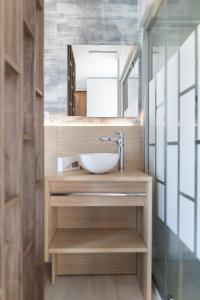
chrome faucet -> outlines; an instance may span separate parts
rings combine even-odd
[[[116,142],[119,147],[119,168],[120,172],[124,172],[125,169],[124,164],[124,133],[118,132],[115,133],[116,136],[112,137],[108,136],[109,137],[100,137],[99,140],[103,142],[109,141],[113,141]]]

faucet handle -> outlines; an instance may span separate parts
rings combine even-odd
[[[119,139],[124,140],[124,133],[120,132],[115,132],[115,135],[117,135]]]
[[[99,140],[103,142],[110,141],[112,141],[112,138],[108,136],[109,137],[105,137],[101,136],[103,137],[99,137]]]

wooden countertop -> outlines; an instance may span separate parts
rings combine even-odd
[[[100,181],[104,182],[105,181],[134,181],[140,182],[141,181],[151,181],[152,177],[140,171],[126,171],[123,173],[118,172],[120,171],[115,171],[105,174],[90,174],[82,170],[77,170],[79,171],[69,171],[61,173],[53,172],[55,173],[48,174],[45,178],[45,180],[50,181]]]

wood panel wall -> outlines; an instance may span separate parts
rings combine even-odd
[[[0,7],[0,300],[44,300],[43,250],[43,151],[43,69],[43,0],[0,0]]]
[[[109,126],[104,125],[96,126],[92,125],[86,126],[78,126],[45,126],[45,173],[46,175],[56,171],[57,164],[56,159],[58,157],[72,156],[76,154],[95,152],[116,152],[119,150],[115,142],[103,142],[99,141],[99,136],[112,136],[116,132],[123,132],[125,135],[125,169],[130,170],[144,170],[144,154],[143,131],[143,127],[135,125],[129,126],[117,126],[119,125]]]

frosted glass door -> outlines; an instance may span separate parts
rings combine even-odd
[[[198,161],[197,174],[197,188],[198,186],[197,191],[197,256],[200,261],[200,144],[197,149],[198,149],[197,153],[198,157]]]
[[[164,106],[159,106],[161,107],[157,108],[157,118],[156,127],[156,175],[157,179],[163,182],[164,182]]]
[[[166,217],[167,215],[167,225],[176,235],[178,232],[178,146],[176,145],[170,145],[172,146],[167,146],[167,202],[166,206],[167,210]]]
[[[200,97],[200,24],[198,27],[197,37],[198,45],[197,47],[198,51],[198,140],[200,140],[200,99],[199,101]]]
[[[182,45],[180,48],[180,91],[182,92],[186,90],[195,84],[195,32],[193,32]]]
[[[180,99],[180,191],[185,194],[191,197],[195,197],[195,125],[195,91],[194,89],[184,94]]]
[[[178,52],[176,52],[169,60],[167,64],[167,121],[168,119],[167,126],[167,142],[173,142],[178,141]]]
[[[200,0],[163,0],[159,9],[148,30],[148,42],[150,63],[148,67],[150,86],[150,111],[153,107],[156,99],[155,116],[153,110],[150,114],[156,125],[155,138],[155,145],[149,145],[149,171],[153,174],[156,166],[156,196],[154,200],[154,222],[153,235],[154,239],[153,250],[153,276],[160,293],[162,299],[189,300],[200,300]],[[154,142],[153,135],[151,131],[149,141]],[[154,146],[156,150],[154,157]]]
[[[155,79],[152,79],[150,83],[149,84],[149,142],[150,144],[154,144],[155,142],[155,103],[156,99],[155,90]]]

